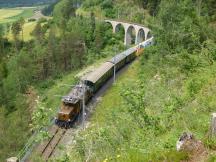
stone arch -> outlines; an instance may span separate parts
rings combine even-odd
[[[125,31],[124,26],[124,25],[120,23],[116,25],[114,29],[115,33],[121,31],[119,32],[123,32],[124,31],[125,33],[124,29]],[[122,30],[123,28],[123,31]]]
[[[135,44],[136,38],[136,30],[134,26],[132,25],[131,25],[127,27],[125,31],[125,45]]]
[[[114,28],[112,23],[108,21],[105,21],[105,30],[109,30],[110,31],[111,29],[114,34]]]
[[[125,28],[123,24],[120,23],[116,25],[114,29],[114,31],[117,35],[117,36],[120,40],[124,42],[125,32]]]
[[[136,44],[140,43],[144,41],[145,41],[145,32],[143,28],[141,28],[137,31],[136,40]]]
[[[123,26],[124,30],[124,33],[122,28],[122,33],[121,37],[124,37],[124,42],[125,45],[129,45],[133,43],[137,44],[153,36],[148,32],[151,31],[147,28],[141,25],[129,23],[118,21],[110,20],[106,20],[104,21],[112,25],[112,27],[113,33],[114,33],[118,32],[119,26]],[[143,33],[144,31],[145,38],[143,38]],[[124,36],[122,35],[124,34]]]
[[[114,26],[113,23],[109,21],[105,21],[106,26],[108,26],[112,27],[113,30]]]
[[[152,37],[152,34],[150,30],[147,34],[147,38],[145,39],[148,39]]]
[[[111,26],[113,30],[113,33],[115,33],[115,31],[116,23],[114,22],[109,21],[105,21],[106,23],[107,24]]]

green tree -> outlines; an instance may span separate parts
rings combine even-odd
[[[4,34],[5,36],[4,26],[2,25],[0,25],[0,58],[1,56],[0,60],[0,62],[3,56],[4,50]]]
[[[58,44],[58,40],[56,36],[56,31],[54,27],[51,27],[49,31],[48,40],[47,48],[47,52],[48,54],[46,55],[51,55],[50,58],[51,69],[52,73],[57,73],[61,70],[59,69],[60,61]]]
[[[22,33],[22,41],[24,41],[24,34],[23,36],[24,32],[23,29],[24,31],[24,27],[25,21],[23,17],[22,17],[17,21],[19,21]]]
[[[44,39],[45,33],[42,28],[41,23],[37,23],[32,33],[30,33],[34,36],[38,43],[42,43]]]
[[[21,25],[19,21],[17,21],[13,23],[11,29],[14,40],[15,48],[18,49],[19,40],[19,36],[21,31],[22,30]]]
[[[104,36],[105,38],[103,27],[104,24],[98,24],[95,30],[95,37],[94,44],[96,51],[96,53],[99,53],[104,46]]]
[[[53,13],[54,19],[54,20],[60,28],[60,29],[64,31],[66,26],[67,21],[70,17],[74,17],[75,15],[75,10],[74,3],[77,1],[73,0],[64,0],[60,1],[57,5],[55,5]]]

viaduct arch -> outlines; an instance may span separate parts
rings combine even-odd
[[[111,24],[113,29],[113,33],[116,33],[118,29],[118,26],[121,25],[123,26],[125,33],[124,43],[126,46],[131,44],[132,40],[131,30],[134,30],[135,32],[135,44],[141,43],[143,41],[147,39],[147,38],[150,34],[150,29],[147,28],[141,25],[137,24],[129,23],[121,21],[107,20],[104,21]]]

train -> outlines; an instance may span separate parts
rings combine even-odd
[[[62,101],[57,115],[55,118],[55,124],[59,126],[60,127],[66,128],[70,128],[72,125],[75,119],[78,117],[82,110],[83,104],[87,103],[94,95],[106,82],[109,79],[114,75],[114,70],[117,72],[127,64],[131,62],[142,53],[143,53],[145,47],[152,45],[154,42],[154,37],[151,37],[145,41],[135,46],[130,48],[123,52],[117,55],[111,59],[105,62],[98,68],[95,71],[91,72],[85,76],[81,80],[76,86],[74,86],[68,95],[62,97]]]

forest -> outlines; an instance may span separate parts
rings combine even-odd
[[[96,19],[101,18],[121,19],[146,25],[151,29],[155,39],[155,45],[145,50],[143,55],[133,67],[131,73],[132,81],[123,80],[112,89],[98,106],[98,110],[92,118],[92,122],[96,124],[82,133],[83,137],[75,137],[78,142],[68,154],[59,159],[65,161],[84,161],[87,157],[94,161],[118,158],[117,161],[139,161],[145,158],[146,161],[170,160],[179,161],[189,156],[175,152],[175,141],[182,132],[186,129],[194,132],[196,136],[202,140],[209,149],[215,148],[216,139],[210,139],[206,137],[208,129],[207,121],[210,113],[214,111],[215,101],[214,92],[216,51],[216,5],[214,0],[208,0],[204,2],[200,0],[115,0],[84,0],[78,9],[76,0],[62,0],[51,7],[53,19],[39,20],[32,34],[33,39],[26,41],[22,40],[23,28],[23,18],[18,20],[9,25],[0,25],[0,130],[0,161],[10,156],[16,155],[35,130],[45,125],[51,116],[38,111],[48,111],[42,107],[50,107],[54,113],[55,108],[51,103],[61,104],[54,98],[48,98],[46,94],[57,82],[85,67],[101,59],[113,55],[113,48],[116,47],[119,51],[123,50],[123,33],[113,34],[110,26]],[[9,6],[13,4],[30,6],[36,1],[19,1],[15,3],[11,2],[0,1],[0,6]],[[115,97],[114,104],[120,100],[120,104],[113,105],[108,102],[111,96]],[[13,40],[7,40],[8,29],[12,31]],[[178,124],[178,120],[182,120],[186,123],[192,123],[185,126]],[[194,115],[199,116],[200,121],[190,118]],[[216,156],[212,155],[206,158],[215,160]],[[43,106],[37,103],[39,95],[39,101]],[[155,76],[160,79],[154,81]],[[156,149],[150,146],[157,146]],[[128,124],[124,124],[126,119]],[[108,125],[113,125],[112,129]],[[107,107],[109,103],[111,107]]]
[[[25,20],[21,18],[11,24],[5,25],[4,24],[0,25],[0,52],[0,118],[0,128],[5,131],[1,131],[1,139],[0,143],[1,147],[0,152],[0,161],[11,155],[18,152],[24,145],[26,141],[26,137],[30,136],[34,130],[33,112],[35,112],[37,95],[43,94],[44,91],[54,85],[56,80],[59,80],[67,74],[77,70],[89,64],[93,63],[97,60],[111,55],[110,50],[111,46],[115,45],[119,48],[124,48],[120,40],[121,35],[112,35],[112,29],[104,23],[96,22],[93,11],[89,17],[76,16],[75,12],[76,10],[74,3],[78,1],[63,0],[54,7],[53,15],[53,19],[46,20],[44,19],[39,20],[35,28],[31,34],[33,39],[26,41],[23,40],[23,27]],[[8,40],[5,36],[11,30],[13,39],[12,41]]]
[[[154,46],[145,49],[143,55],[119,78],[117,82],[102,98],[97,106],[93,116],[90,120],[90,126],[75,137],[75,144],[66,149],[65,154],[58,160],[69,161],[105,161],[133,161],[137,162],[144,161],[201,161],[212,162],[216,160],[215,149],[215,137],[210,135],[209,124],[211,120],[211,113],[215,112],[215,77],[216,35],[216,7],[214,1],[210,0],[204,2],[199,0],[195,1],[191,0],[176,1],[170,0],[152,1],[133,1],[135,6],[131,5],[131,1],[117,1],[114,6],[109,0],[111,5],[106,13],[107,6],[103,11],[97,8],[102,8],[104,1],[85,1],[82,6],[87,10],[96,9],[98,15],[104,14],[113,18],[118,18],[148,24],[148,27],[152,30],[155,40]],[[176,142],[183,132],[191,132],[203,145],[204,153],[199,150],[193,151],[176,151]],[[143,17],[139,22],[139,17],[133,14],[139,11]],[[136,11],[132,11],[126,6],[137,7]],[[126,10],[129,15],[122,14]]]

